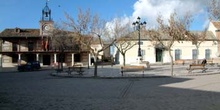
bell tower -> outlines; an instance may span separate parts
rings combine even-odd
[[[48,0],[46,1],[46,5],[42,10],[42,17],[40,21],[40,35],[43,36],[48,36],[52,30],[53,28],[53,21],[51,17],[51,10],[48,6]]]

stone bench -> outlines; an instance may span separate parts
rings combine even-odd
[[[75,71],[76,72],[80,75],[83,75],[84,69],[87,67],[83,67],[83,64],[81,63],[77,63],[72,66],[68,67],[68,69],[64,72],[67,72],[70,76],[71,73]]]
[[[134,65],[130,66],[121,66],[121,75],[124,76],[124,73],[127,72],[131,72],[142,71],[142,72],[144,76],[144,66],[137,66]]]

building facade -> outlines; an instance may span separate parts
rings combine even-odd
[[[43,66],[55,66],[62,60],[64,63],[64,65],[72,65],[77,62],[81,62],[85,64],[88,64],[89,51],[81,51],[72,49],[68,50],[61,51],[58,49],[53,48],[51,37],[48,36],[53,28],[54,23],[51,16],[51,11],[46,2],[46,6],[43,8],[42,13],[42,17],[40,21],[39,22],[39,29],[22,29],[17,27],[13,29],[9,29],[7,28],[0,33],[0,67],[10,67],[17,66],[17,65],[31,61],[40,61],[42,67]]]
[[[22,29],[17,27],[12,29],[7,28],[0,33],[0,67],[12,67],[24,63],[31,61],[40,61],[41,66],[56,66],[62,60],[64,63],[64,65],[70,66],[77,62],[83,63],[84,65],[91,64],[91,56],[89,51],[80,51],[76,49],[67,49],[63,51],[54,48],[52,44],[52,40],[50,34],[54,27],[53,28],[54,23],[51,16],[52,14],[50,9],[47,3],[46,4],[42,11],[42,17],[39,22],[39,29],[32,29],[28,28],[26,29]],[[205,59],[203,58],[210,59],[215,58],[220,56],[220,26],[220,22],[214,21],[210,22],[207,34],[205,41],[203,41],[199,47],[198,52],[195,45],[191,41],[187,41],[175,42],[172,48],[172,52],[173,60],[184,59]],[[170,63],[171,61],[169,54],[162,46],[158,45],[154,45],[150,39],[146,36],[141,36],[141,40],[140,45],[141,45],[142,61],[148,61],[151,63]],[[118,52],[116,48],[113,48],[110,53],[110,47],[103,52],[99,53],[103,56],[99,56],[100,60],[104,56],[108,58],[113,56],[115,60],[115,63],[123,64],[123,56]],[[126,52],[126,64],[129,64],[137,62],[138,52],[138,45],[136,45]],[[93,44],[93,48],[100,49],[101,45],[97,44]],[[137,38],[134,42],[138,42]],[[112,54],[112,50],[114,53]]]
[[[220,40],[220,34],[218,34],[218,29],[220,29],[220,22],[210,22],[210,23],[205,39],[200,45],[198,49],[198,52],[196,46],[194,45],[192,41],[188,41],[184,40],[180,42],[175,41],[171,49],[171,53],[174,61],[176,60],[183,59],[187,60],[202,59],[207,58],[205,59],[210,59],[219,57],[220,45],[219,38]],[[140,41],[142,57],[143,61],[148,61],[152,64],[157,63],[170,63],[171,61],[169,54],[169,52],[162,47],[163,46],[153,44],[153,40],[152,42],[148,37],[149,36],[141,36],[141,43]],[[135,46],[126,52],[126,64],[128,64],[137,63],[138,53],[138,45],[135,45]],[[120,63],[118,64],[123,64],[123,56],[116,50],[118,49],[113,49],[115,50],[114,55],[116,61],[114,61]],[[134,42],[138,42],[137,38]]]

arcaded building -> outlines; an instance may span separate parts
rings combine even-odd
[[[88,64],[89,55],[89,51],[79,51],[76,49],[67,49],[61,52],[61,50],[54,48],[51,39],[52,38],[48,36],[53,29],[54,21],[52,20],[52,16],[51,9],[49,8],[47,2],[46,5],[43,9],[42,12],[42,17],[39,22],[39,27],[38,29],[24,28],[23,29],[18,27],[13,28],[7,28],[0,33],[0,67],[11,67],[16,66],[22,63],[25,63],[31,61],[40,61],[41,65],[44,66],[52,66],[56,65],[62,60],[64,63],[64,65],[70,66],[77,62],[81,62],[85,64]]]

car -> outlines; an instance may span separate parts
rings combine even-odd
[[[40,63],[39,61],[31,61],[33,62],[28,62],[25,64],[18,65],[17,70],[20,71],[28,71],[39,70],[41,68]]]

